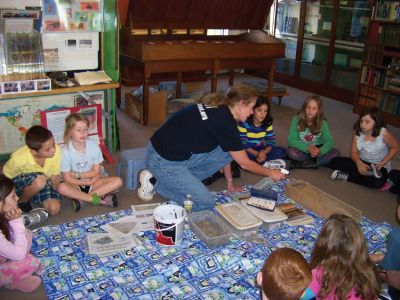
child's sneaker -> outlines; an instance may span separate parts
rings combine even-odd
[[[150,180],[153,177],[151,173],[146,169],[140,173],[140,177],[139,182],[140,182],[140,186],[138,190],[138,195],[141,200],[145,201],[149,201],[153,199],[154,191],[154,187]]]
[[[343,181],[347,181],[348,177],[348,174],[344,172],[337,170],[336,170],[331,174],[331,178],[332,180]]]
[[[392,186],[391,182],[387,181],[386,181],[383,187],[380,188],[380,191],[388,191]]]
[[[286,168],[286,164],[284,160],[280,159],[278,159],[274,160],[266,161],[263,166],[270,169],[284,169]]]
[[[72,205],[75,212],[78,212],[82,207],[86,206],[86,202],[85,201],[81,201],[76,199],[72,199]]]
[[[100,205],[113,207],[117,207],[118,205],[117,197],[116,195],[111,193],[112,194],[107,194],[102,196],[101,198]]]
[[[45,222],[48,218],[49,214],[47,209],[43,208],[34,208],[36,209],[32,209],[30,212],[22,214],[22,216],[25,227],[29,227]]]

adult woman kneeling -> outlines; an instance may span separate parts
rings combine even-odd
[[[191,194],[194,202],[193,211],[212,209],[216,201],[202,181],[222,168],[230,170],[230,163],[233,159],[244,169],[255,174],[270,177],[276,181],[284,179],[285,175],[278,170],[267,169],[249,159],[244,149],[237,127],[237,122],[244,122],[252,113],[258,94],[253,88],[243,85],[231,87],[226,95],[214,93],[205,96],[200,103],[188,106],[171,116],[155,133],[151,138],[148,147],[146,159],[147,170],[142,171],[140,178],[140,187],[138,191],[139,197],[144,200],[151,200],[155,192],[169,200],[182,205],[186,195]],[[224,173],[228,184],[232,179],[231,174]]]

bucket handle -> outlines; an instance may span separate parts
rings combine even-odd
[[[161,229],[155,227],[155,225],[153,225],[153,229],[156,231],[162,232],[163,231],[167,231],[172,229],[182,222],[183,220],[184,222],[185,216],[184,216],[180,218],[178,218],[176,223],[169,227]]]

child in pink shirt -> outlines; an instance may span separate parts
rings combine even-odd
[[[14,186],[12,180],[0,173],[0,287],[4,287],[8,289],[16,289],[25,292],[31,292],[41,285],[41,280],[39,276],[32,275],[34,272],[39,273],[42,271],[40,261],[29,253],[32,241],[32,232],[25,228],[21,215],[21,211],[17,206],[18,196],[16,195]],[[9,207],[15,206],[13,209],[3,210],[3,206],[6,202]]]
[[[310,265],[312,269],[312,280],[309,286],[316,296],[316,299],[337,300],[376,299],[380,288],[376,271],[372,262],[369,258],[367,244],[363,234],[359,225],[355,220],[348,216],[337,214],[333,214],[327,220],[320,233],[313,250],[311,257]]]

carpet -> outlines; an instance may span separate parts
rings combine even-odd
[[[316,219],[314,224],[292,227],[287,225],[271,230],[260,229],[260,237],[268,241],[267,245],[249,240],[232,238],[230,244],[209,250],[185,224],[183,243],[175,247],[167,247],[156,244],[154,232],[148,230],[139,236],[144,245],[103,258],[88,253],[86,238],[86,234],[103,232],[100,226],[130,214],[132,210],[128,209],[78,220],[73,222],[39,228],[34,231],[32,253],[40,259],[45,269],[42,278],[48,299],[213,299],[259,299],[259,291],[255,286],[255,276],[270,253],[276,248],[289,247],[299,250],[309,260],[314,243],[324,222],[311,212],[306,211]],[[386,223],[375,224],[363,216],[360,223],[367,239],[370,253],[380,253],[384,251],[386,238],[392,227]],[[279,193],[278,203],[289,202],[283,193],[285,181],[274,185],[273,189]],[[222,193],[214,193],[218,203],[225,203],[232,200]]]

